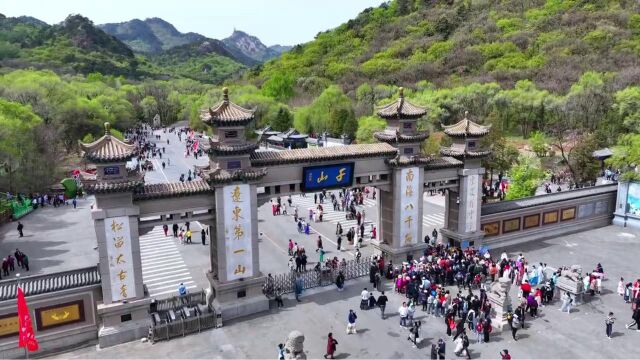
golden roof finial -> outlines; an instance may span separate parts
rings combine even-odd
[[[111,126],[109,122],[106,122],[104,123],[105,135],[110,135]]]
[[[229,101],[228,93],[228,89],[227,87],[223,87],[222,92],[223,90],[223,100],[225,101]]]
[[[404,89],[403,87],[399,87],[399,97],[403,98],[404,96]]]

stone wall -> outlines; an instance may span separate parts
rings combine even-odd
[[[481,228],[485,234],[482,245],[491,248],[496,248],[536,240],[541,240],[552,237],[605,226],[611,224],[616,203],[617,184],[592,187],[515,200],[483,205],[481,219]]]
[[[100,284],[44,293],[26,297],[27,304],[30,309],[34,331],[39,344],[40,350],[34,355],[60,351],[66,348],[70,348],[80,345],[97,341],[99,320],[96,311],[96,303],[101,297]],[[17,299],[11,299],[0,302],[0,357],[5,358],[19,358],[24,356],[24,348],[18,348],[17,320]]]

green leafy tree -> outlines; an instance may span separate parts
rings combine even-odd
[[[613,106],[614,111],[616,111],[618,116],[622,119],[624,126],[628,129],[635,132],[640,132],[640,86],[631,86],[615,93],[615,102]]]
[[[37,148],[35,141],[35,132],[37,127],[41,125],[42,121],[38,116],[33,113],[29,107],[5,100],[0,98],[0,165],[3,167],[6,178],[7,189],[12,193],[17,189],[21,190],[26,190],[25,184],[21,184],[22,181],[28,181],[28,172],[24,170],[28,165],[29,160],[35,152]]]
[[[510,181],[509,186],[509,190],[506,195],[506,200],[513,200],[533,196],[537,188],[545,178],[545,173],[541,167],[540,160],[536,158],[523,155],[518,158],[518,163],[511,168],[508,173]]]
[[[529,139],[529,144],[533,152],[539,157],[546,157],[548,153],[549,146],[543,133],[538,131],[534,131]]]
[[[625,134],[620,137],[618,143],[613,149],[613,156],[606,160],[607,164],[612,166],[621,170],[622,174],[620,179],[630,181],[634,180],[636,181],[640,180],[640,173],[636,170],[638,165],[640,164],[640,134]]]
[[[285,101],[289,99],[293,96],[294,92],[295,78],[289,74],[277,73],[264,82],[262,86],[262,93],[275,99],[279,101]]]
[[[358,121],[358,126],[356,136],[356,142],[364,144],[377,142],[373,135],[375,132],[383,130],[386,126],[386,121],[376,116],[367,116],[365,117],[361,117]]]
[[[293,118],[291,114],[288,109],[284,107],[280,107],[277,114],[270,123],[270,125],[274,130],[281,131],[285,131],[292,127],[293,122]]]

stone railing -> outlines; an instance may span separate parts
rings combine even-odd
[[[17,279],[6,280],[0,281],[0,301],[16,299],[18,283],[23,290],[26,296],[32,296],[57,291],[93,285],[101,285],[101,277],[97,266],[78,269],[50,274],[28,276]]]

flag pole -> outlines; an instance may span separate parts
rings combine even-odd
[[[20,288],[20,273],[16,273],[15,275],[17,280],[17,287]],[[28,353],[26,345],[24,348],[25,358],[26,359],[28,359]]]

